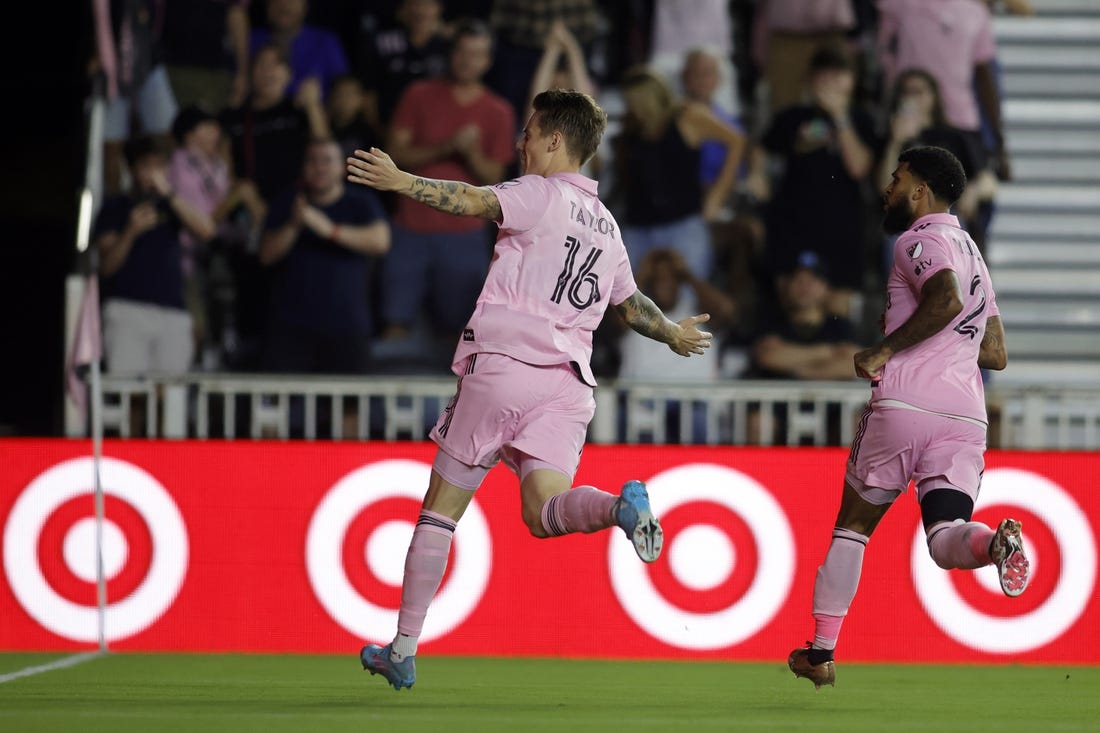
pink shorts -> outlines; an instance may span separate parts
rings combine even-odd
[[[445,453],[463,464],[488,470],[502,460],[518,474],[524,457],[535,459],[532,465],[545,464],[571,477],[575,475],[595,405],[592,388],[583,382],[568,365],[541,366],[531,365],[494,352],[468,356],[454,396],[442,413],[430,436]]]
[[[898,407],[886,407],[869,404],[864,413],[852,445],[847,465],[846,480],[867,501],[879,505],[888,503],[907,490],[910,480],[916,485],[918,501],[928,491],[938,488],[955,488],[976,501],[984,468],[984,453],[986,445],[986,429],[977,424],[936,414]]]

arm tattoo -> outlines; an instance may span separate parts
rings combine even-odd
[[[924,284],[917,309],[907,321],[885,338],[883,342],[895,353],[915,345],[923,341],[947,327],[962,310],[962,303],[957,278],[952,270],[944,270],[933,276]]]
[[[490,189],[482,187],[475,187],[463,182],[416,177],[413,181],[408,196],[437,210],[457,215],[471,215],[494,220],[501,218],[501,208],[497,199]]]
[[[502,221],[503,215],[499,200],[494,192],[490,188],[482,187],[475,190],[480,194],[481,204],[481,211],[477,214],[483,218],[495,221]]]
[[[674,337],[671,323],[649,297],[637,289],[631,296],[621,303],[615,306],[616,310],[626,323],[636,332],[642,335],[668,344]]]

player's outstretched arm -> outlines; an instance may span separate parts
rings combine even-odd
[[[651,299],[638,289],[632,295],[614,307],[621,317],[633,330],[642,335],[667,344],[672,351],[684,357],[694,354],[701,354],[711,345],[712,333],[699,330],[698,325],[709,320],[709,314],[701,314],[687,318],[677,323],[667,318]]]
[[[491,187],[478,187],[459,181],[442,180],[418,177],[399,169],[387,153],[373,147],[368,151],[356,150],[353,157],[347,159],[347,180],[382,191],[394,191],[441,211],[452,214],[474,216],[496,221],[503,217],[499,201]]]

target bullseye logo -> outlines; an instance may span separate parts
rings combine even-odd
[[[313,514],[306,537],[306,559],[307,571],[314,593],[329,615],[344,629],[363,639],[381,639],[395,632],[405,556],[430,473],[428,464],[410,460],[385,460],[359,468],[340,479],[321,500]],[[488,584],[491,562],[491,540],[486,519],[476,500],[470,502],[455,534],[448,571],[431,605],[420,640],[428,641],[442,637],[461,624],[478,605]]]
[[[15,596],[30,617],[55,634],[79,642],[97,641],[96,564],[92,458],[78,458],[59,463],[36,477],[22,492],[10,512],[3,534],[4,571]],[[103,561],[108,603],[105,619],[106,641],[115,641],[135,635],[152,625],[173,603],[185,578],[188,561],[188,536],[182,516],[165,487],[145,470],[124,461],[106,457],[100,461],[100,477],[104,490]]]
[[[769,623],[785,602],[794,578],[795,540],[785,513],[767,489],[752,478],[730,467],[708,464],[688,464],[661,473],[646,481],[652,507],[665,532],[664,558],[649,566],[639,561],[630,543],[617,533],[610,538],[608,562],[612,587],[625,611],[646,633],[672,646],[694,650],[722,649],[748,639]]]
[[[1096,543],[1087,518],[1072,497],[1060,486],[1044,476],[1026,470],[1002,468],[985,472],[974,518],[995,527],[1003,515],[1023,520],[1023,543],[1031,565],[1031,581],[1025,594],[1013,599],[1003,597],[992,565],[969,574],[942,571],[928,558],[925,534],[921,526],[915,531],[911,553],[911,567],[917,593],[926,613],[947,636],[973,649],[998,654],[1018,653],[1039,648],[1060,637],[1079,619],[1093,593],[1097,572]]]

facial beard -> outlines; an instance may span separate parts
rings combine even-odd
[[[914,219],[912,211],[909,205],[908,199],[903,199],[895,204],[888,204],[883,219],[882,226],[884,230],[888,235],[892,235],[900,233],[908,229],[912,224]]]

